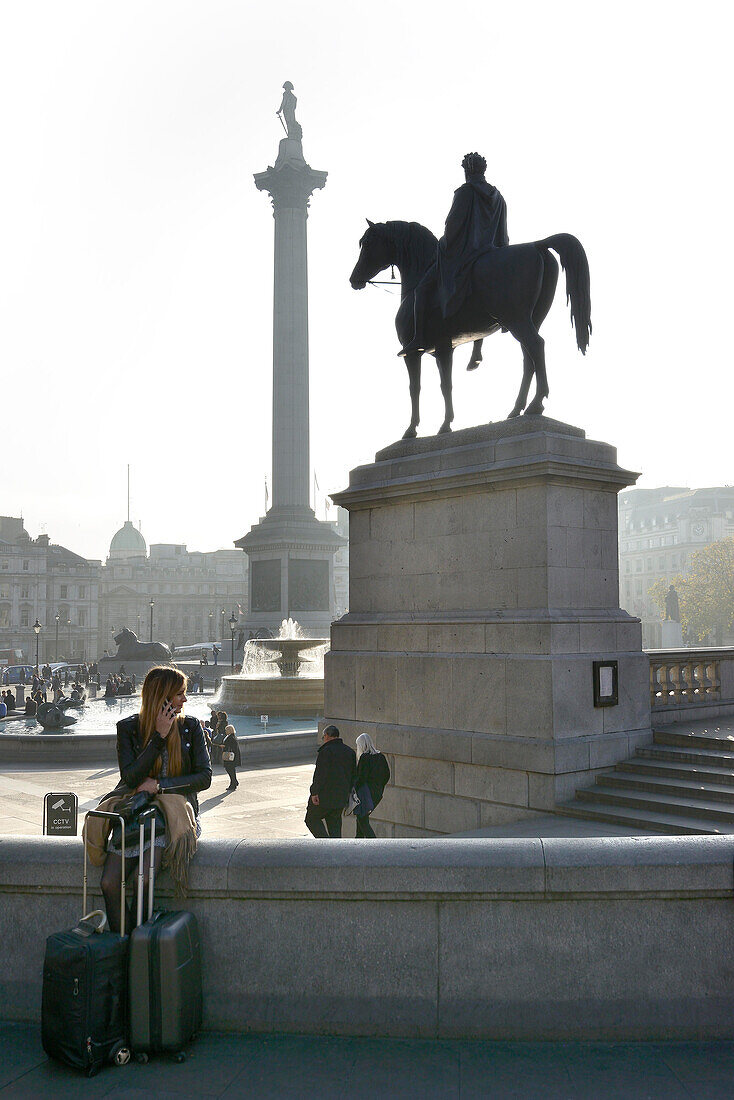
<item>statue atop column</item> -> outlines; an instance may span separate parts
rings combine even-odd
[[[302,140],[302,128],[295,118],[295,111],[297,103],[297,98],[293,93],[293,85],[290,81],[286,81],[283,86],[284,91],[280,107],[276,113],[284,122],[288,138],[293,138],[298,140]]]
[[[300,171],[309,168],[303,155],[302,142],[302,128],[296,119],[295,114],[297,98],[293,92],[293,85],[290,81],[286,81],[283,86],[283,94],[281,103],[276,113],[280,120],[286,132],[286,136],[280,140],[278,155],[274,167],[277,170],[287,167]]]

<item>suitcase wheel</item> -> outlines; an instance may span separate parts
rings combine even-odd
[[[142,1052],[135,1054],[135,1061],[139,1064],[147,1064],[149,1059],[147,1053]]]
[[[123,1046],[121,1046],[113,1050],[112,1059],[116,1065],[121,1066],[127,1064],[130,1060],[130,1053],[129,1049]]]

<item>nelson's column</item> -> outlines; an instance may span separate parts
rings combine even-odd
[[[287,134],[280,142],[276,164],[254,176],[256,187],[271,194],[275,222],[273,344],[272,506],[258,524],[234,544],[249,554],[249,625],[276,629],[283,618],[294,617],[306,628],[323,633],[335,615],[333,556],[344,541],[329,524],[318,521],[310,505],[308,303],[307,266],[307,210],[312,191],[325,185],[327,172],[312,170],[303,157],[301,125],[295,119],[296,99],[291,82],[286,82],[278,114]]]

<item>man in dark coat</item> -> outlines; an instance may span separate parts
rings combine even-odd
[[[304,823],[315,838],[341,838],[342,812],[348,802],[356,773],[356,755],[353,749],[342,742],[337,726],[329,725],[323,729],[323,744],[319,749]]]

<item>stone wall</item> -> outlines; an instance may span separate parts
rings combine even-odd
[[[495,1039],[671,1039],[734,1038],[734,836],[669,838],[375,841],[204,841],[192,867],[188,905],[199,917],[204,955],[205,1027],[241,1031]],[[81,843],[74,838],[1,838],[0,847],[0,1002],[5,1019],[38,1020],[45,936],[76,922],[81,906]],[[160,893],[163,904],[177,908],[163,876]]]

